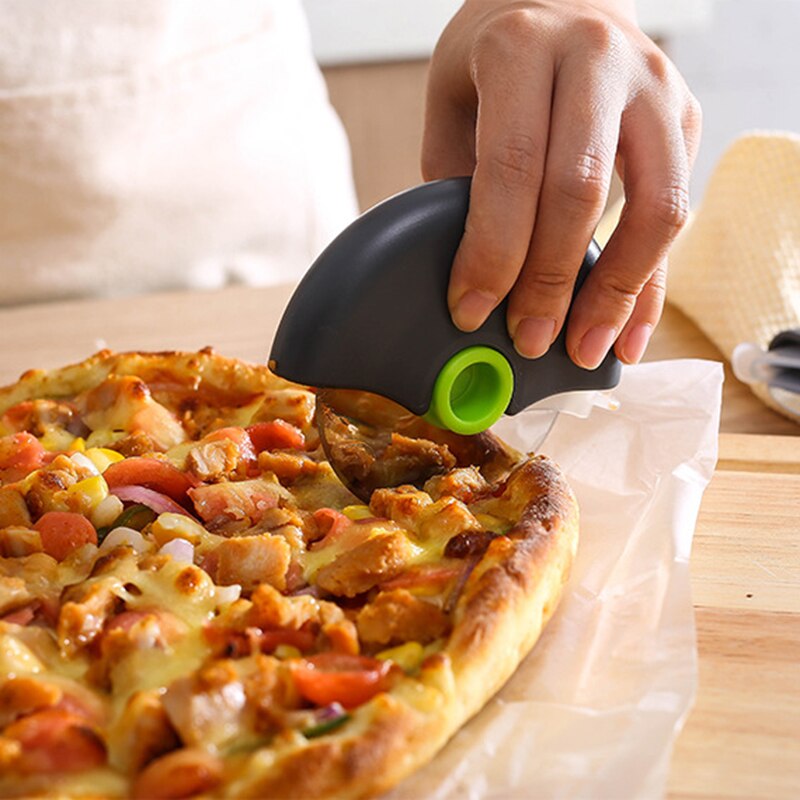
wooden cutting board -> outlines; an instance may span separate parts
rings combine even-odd
[[[704,497],[695,537],[691,562],[699,657],[699,687],[696,704],[676,745],[669,787],[669,798],[791,798],[800,797],[800,438],[721,434],[719,467]]]

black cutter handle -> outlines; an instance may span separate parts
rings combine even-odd
[[[287,306],[273,344],[270,361],[277,374],[295,382],[320,387],[361,389],[389,397],[418,415],[426,412],[430,403],[433,386],[441,368],[456,353],[475,344],[493,347],[505,355],[514,373],[515,389],[506,413],[513,414],[546,397],[572,390],[606,389],[618,384],[621,365],[611,352],[596,370],[585,370],[574,364],[567,354],[563,329],[546,355],[532,361],[517,355],[506,327],[507,300],[502,302],[479,330],[465,334],[453,325],[445,298],[453,259],[464,231],[469,202],[470,178],[456,178],[428,183],[398,194],[369,210],[349,226],[321,254],[304,277]],[[576,276],[576,293],[599,256],[599,246],[593,241]]]

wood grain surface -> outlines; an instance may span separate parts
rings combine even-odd
[[[748,798],[796,798],[800,793],[800,473],[800,438],[785,439],[777,450],[777,460],[769,461],[779,437],[723,434],[720,440],[721,463],[705,495],[693,543],[691,566],[699,654],[699,688],[696,703],[675,748],[669,788],[670,798]]]

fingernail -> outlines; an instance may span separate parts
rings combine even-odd
[[[617,337],[617,329],[607,326],[597,326],[590,329],[582,338],[575,353],[575,359],[579,365],[587,369],[595,369],[602,361]]]
[[[622,349],[623,360],[627,363],[632,364],[638,363],[641,359],[647,347],[653,331],[653,326],[647,323],[643,323],[633,327],[626,339]]]
[[[452,312],[453,320],[456,326],[463,331],[473,331],[480,327],[497,304],[497,298],[490,294],[479,290],[469,290],[460,298]]]
[[[521,356],[528,358],[538,358],[546,353],[555,337],[556,321],[552,318],[540,318],[526,317],[519,322],[514,333],[514,345]]]

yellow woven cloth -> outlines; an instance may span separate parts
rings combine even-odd
[[[765,348],[779,331],[800,326],[800,136],[792,134],[756,133],[741,137],[727,150],[712,175],[700,208],[671,251],[667,299],[689,316],[730,360],[733,349],[741,342],[753,342]],[[751,387],[761,400],[785,414],[792,416],[772,400],[765,386],[756,384]]]

